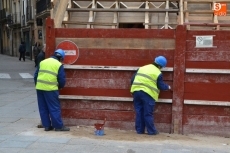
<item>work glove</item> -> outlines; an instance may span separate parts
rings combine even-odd
[[[170,85],[168,87],[170,92],[171,91],[172,92],[173,91]]]

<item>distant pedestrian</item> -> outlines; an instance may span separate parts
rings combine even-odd
[[[131,80],[132,85],[130,90],[133,96],[134,106],[136,114],[135,125],[135,127],[137,134],[144,134],[145,132],[145,126],[147,129],[147,131],[149,135],[155,135],[159,134],[154,125],[154,118],[153,113],[155,105],[155,102],[158,101],[158,97],[160,92],[160,90],[172,90],[171,87],[163,82],[163,77],[161,71],[161,69],[165,67],[167,63],[166,57],[162,56],[157,56],[154,61],[153,64],[150,64],[140,67],[134,75]]]
[[[36,42],[33,48],[33,53],[34,57],[35,67],[37,66],[38,62],[37,61],[37,57],[41,49],[40,47],[40,43],[38,42]]]
[[[21,57],[25,63],[25,57],[26,47],[24,41],[22,41],[19,47],[19,52],[20,54],[19,61],[21,61]]]
[[[45,58],[45,44],[38,54],[36,58],[36,65],[39,66],[40,62],[44,60]]]
[[[66,80],[64,68],[61,62],[63,61],[65,56],[65,52],[61,49],[57,49],[52,57],[46,59],[40,62],[40,63],[35,72],[34,77],[34,81],[36,86],[37,96],[39,111],[43,127],[45,128],[45,131],[49,131],[55,129],[55,131],[68,131],[71,129],[69,128],[64,126],[63,123],[61,116],[61,108],[59,98],[59,89],[61,89],[65,86]]]

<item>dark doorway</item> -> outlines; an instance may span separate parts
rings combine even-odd
[[[137,28],[144,29],[145,28],[143,24],[144,23],[119,23],[119,28]]]

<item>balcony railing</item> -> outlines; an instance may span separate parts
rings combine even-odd
[[[0,11],[0,21],[7,19],[6,18],[6,11],[7,10],[3,9],[1,10]]]
[[[36,13],[38,14],[44,11],[52,9],[51,8],[51,0],[36,0]]]
[[[33,6],[27,6],[26,11],[26,21],[28,22],[34,19],[34,17],[33,10],[34,10]]]
[[[7,16],[7,22],[10,26],[15,25],[20,25],[21,23],[20,13],[14,13]]]

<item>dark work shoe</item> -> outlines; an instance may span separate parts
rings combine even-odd
[[[45,127],[45,131],[50,131],[54,129],[52,126],[50,127]]]
[[[55,131],[70,131],[70,128],[63,126],[63,127],[59,129],[57,128],[56,127]]]
[[[160,133],[157,131],[157,129],[155,133],[147,134],[150,135],[158,135]]]
[[[44,128],[42,124],[38,124],[40,125],[37,125],[37,128]]]

